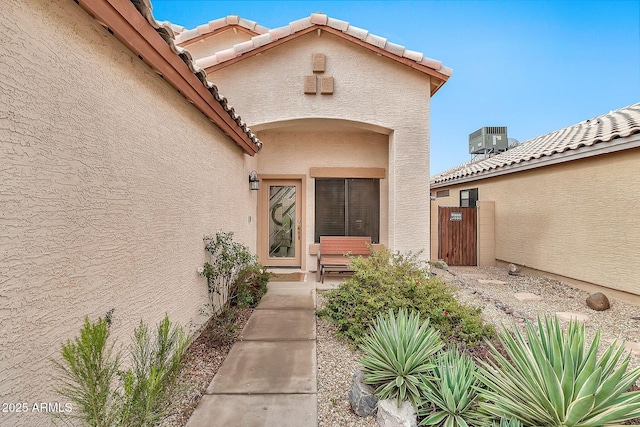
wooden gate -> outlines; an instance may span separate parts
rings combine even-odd
[[[438,257],[450,265],[463,265],[472,266],[477,265],[477,208],[466,207],[462,208],[454,207],[438,207],[438,214],[439,236],[439,252]]]

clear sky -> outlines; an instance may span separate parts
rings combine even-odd
[[[435,95],[431,102],[431,175],[435,174],[468,160],[468,135],[482,126],[508,126],[508,136],[521,142],[640,101],[640,0],[463,1],[221,1],[152,0],[156,20],[168,20],[190,29],[214,19],[234,13],[269,28],[279,27],[316,12],[322,12],[433,58],[454,69],[452,77]]]

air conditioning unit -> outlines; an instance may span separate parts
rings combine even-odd
[[[474,132],[469,135],[469,150],[470,154],[484,154],[492,152],[496,153],[498,152],[507,151],[509,143],[507,133],[507,127],[497,126],[493,126],[491,127],[484,127]]]

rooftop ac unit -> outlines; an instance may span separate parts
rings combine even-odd
[[[474,132],[469,135],[469,150],[470,154],[484,154],[492,152],[499,152],[506,151],[508,147],[507,127],[497,127],[484,127]]]

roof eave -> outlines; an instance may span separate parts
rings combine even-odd
[[[457,185],[524,171],[536,168],[558,164],[597,156],[636,148],[640,148],[640,133],[636,133],[627,137],[618,138],[605,142],[600,142],[591,146],[585,146],[575,149],[565,151],[561,153],[556,153],[550,156],[545,156],[484,171],[472,174],[459,178],[447,180],[436,183],[431,183],[430,188],[435,189]]]
[[[381,56],[386,57],[426,74],[435,79],[430,90],[431,97],[448,81],[449,76],[422,64],[416,62],[408,58],[401,57],[344,32],[328,26],[316,25],[312,25],[311,27],[301,30],[257,48],[241,54],[233,58],[205,68],[206,73],[211,73],[281,45],[289,41],[318,30],[325,31],[352,42],[369,50]]]
[[[103,26],[107,27],[114,36],[175,88],[240,147],[246,153],[253,156],[259,151],[260,147],[253,142],[239,123],[237,123],[189,68],[181,58],[173,52],[167,43],[156,31],[129,0],[78,0],[78,4]]]

